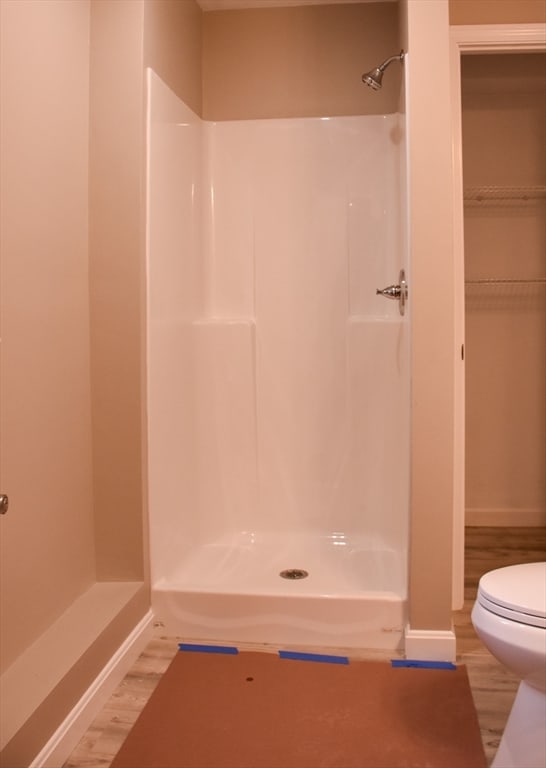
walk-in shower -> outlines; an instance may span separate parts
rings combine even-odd
[[[201,120],[149,70],[148,155],[148,397],[150,542],[153,610],[169,633],[196,639],[346,647],[395,648],[401,644],[406,618],[409,485],[409,317],[400,315],[397,303],[376,294],[377,286],[392,283],[407,264],[404,226],[405,162],[404,124],[399,114],[341,117],[245,120],[210,123]]]
[[[377,67],[362,75],[362,82],[369,86],[374,90],[378,90],[382,88],[382,83],[383,73],[390,64],[395,61],[403,62],[404,56],[404,52],[403,49],[400,53],[387,59]]]

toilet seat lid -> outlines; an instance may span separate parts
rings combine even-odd
[[[505,567],[491,571],[482,576],[479,583],[478,598],[487,609],[523,623],[544,626],[543,621],[537,622],[536,619],[546,619],[546,562],[539,562]]]

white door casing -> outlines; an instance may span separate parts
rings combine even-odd
[[[466,53],[481,53],[504,52],[508,53],[546,51],[546,24],[521,24],[503,25],[485,25],[453,26],[450,30],[451,79],[453,158],[453,231],[454,265],[453,283],[455,316],[455,346],[463,347],[465,335],[464,272],[464,228],[461,105],[461,56]],[[454,416],[454,509],[453,532],[453,609],[460,609],[464,601],[465,454],[465,377],[463,360],[456,370]]]

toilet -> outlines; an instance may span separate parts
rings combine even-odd
[[[545,768],[546,764],[546,561],[505,567],[488,572],[480,579],[477,596],[472,612],[472,623],[481,641],[496,659],[521,679],[517,694],[504,731],[492,768]]]

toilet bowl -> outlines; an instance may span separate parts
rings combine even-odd
[[[498,569],[486,574],[480,579],[477,596],[472,612],[472,621],[479,638],[495,658],[521,679],[520,685],[493,763],[491,768],[545,768],[546,764],[546,562],[517,565]]]

